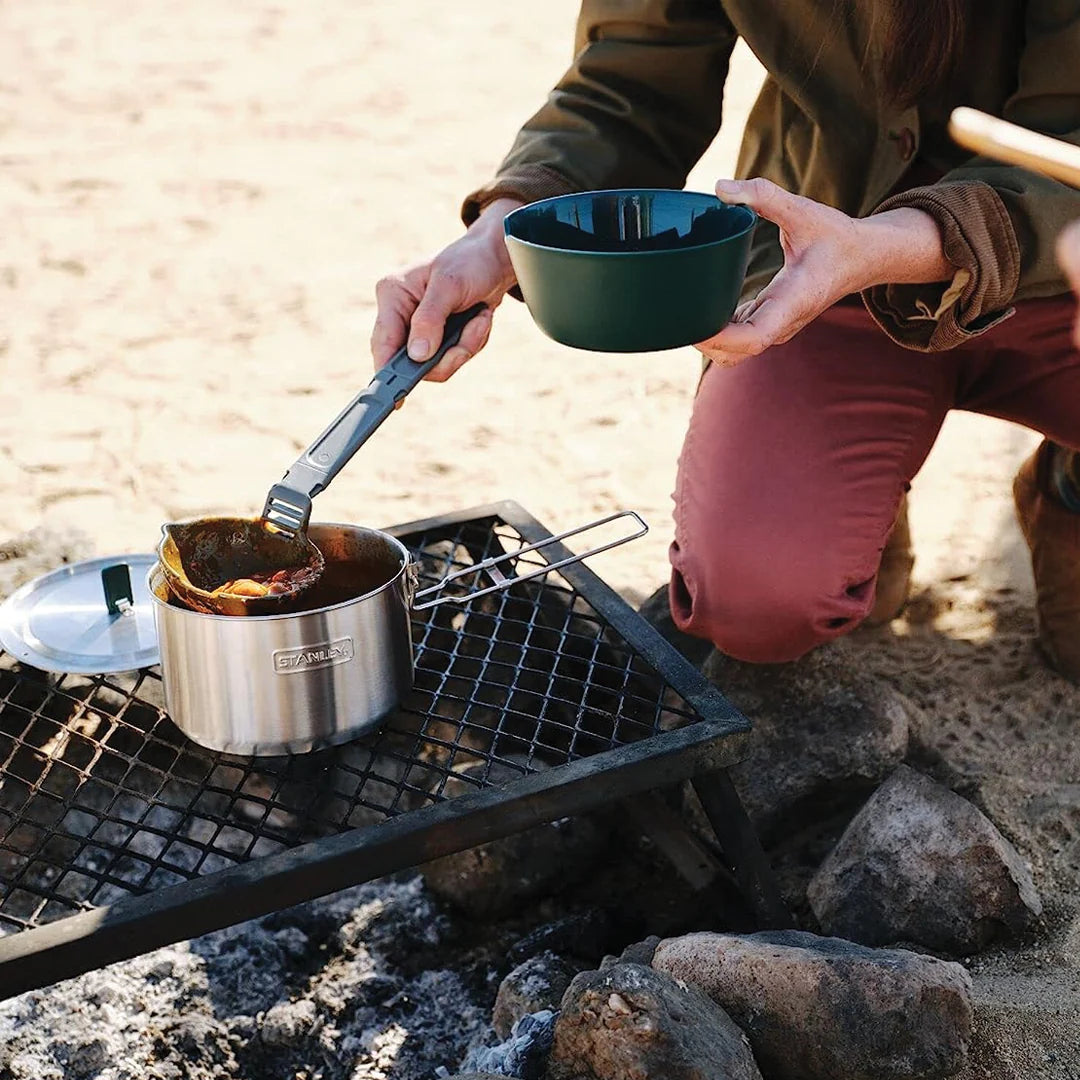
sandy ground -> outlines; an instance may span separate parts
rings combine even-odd
[[[242,5],[100,2],[88,7],[46,1],[6,7],[0,15],[0,354],[4,368],[0,446],[7,529],[18,532],[40,524],[83,528],[101,554],[152,548],[162,519],[211,511],[257,510],[268,486],[368,377],[374,282],[383,274],[419,259],[457,235],[459,198],[485,177],[568,58],[575,3],[548,3],[522,21],[494,2],[470,4],[468,19],[441,5],[417,2],[395,16],[379,4]],[[645,596],[664,575],[674,466],[700,362],[692,350],[630,358],[577,353],[546,341],[517,302],[502,308],[486,355],[446,387],[425,386],[319,499],[318,515],[382,525],[510,496],[556,527],[577,524],[596,512],[633,505],[655,525],[650,539],[600,561],[599,570],[628,597]],[[915,512],[927,581],[999,559],[1019,538],[1005,519],[1005,481],[1031,439],[1013,428],[964,418],[951,426],[925,478]],[[743,117],[761,79],[754,58],[740,50],[730,77],[725,131],[689,180],[699,190],[730,171]]]
[[[151,549],[163,519],[200,513],[258,510],[267,487],[369,376],[368,342],[377,277],[429,254],[458,233],[459,198],[488,175],[519,125],[562,69],[570,53],[574,0],[551,0],[523,14],[495,0],[449,5],[420,0],[399,7],[371,2],[241,3],[40,0],[0,7],[0,477],[6,509],[0,539],[43,525],[83,531],[97,554]],[[647,540],[599,559],[595,568],[631,600],[642,600],[665,576],[674,465],[700,364],[693,350],[639,357],[594,356],[565,350],[541,337],[522,306],[509,301],[499,313],[489,350],[446,387],[423,386],[322,497],[317,516],[383,525],[513,496],[551,526],[568,527],[609,509],[634,506],[654,525]],[[919,600],[910,617],[864,642],[861,654],[930,711],[930,740],[984,786],[984,797],[1052,893],[1076,889],[1080,848],[1075,692],[1045,672],[1032,648],[1031,578],[1007,493],[1011,474],[1035,441],[1031,434],[992,420],[954,415],[914,490]],[[689,181],[703,191],[731,168],[743,118],[761,77],[752,56],[739,50],[729,80],[725,131]],[[1078,949],[1071,900],[1062,894],[1054,909],[1052,942],[1042,961],[1056,971]]]

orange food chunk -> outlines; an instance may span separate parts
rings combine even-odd
[[[228,582],[216,589],[212,595],[217,595],[225,593],[245,597],[261,597],[267,595],[269,590],[267,585],[250,578],[242,578]]]

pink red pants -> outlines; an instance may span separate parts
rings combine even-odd
[[[1074,300],[1065,296],[1021,303],[1013,317],[948,353],[921,354],[896,346],[873,323],[857,299],[839,303],[787,343],[729,369],[710,366],[702,378],[680,460],[675,497],[675,539],[671,548],[671,607],[676,624],[686,632],[712,640],[722,652],[753,662],[786,662],[854,628],[872,608],[879,559],[905,489],[928,455],[948,410],[957,408],[1008,419],[1039,431],[1062,444],[1080,450],[1080,358],[1070,340]]]

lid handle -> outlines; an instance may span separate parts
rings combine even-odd
[[[134,599],[129,566],[124,562],[104,568],[101,572],[101,576],[107,608],[110,615],[128,615],[134,611]]]

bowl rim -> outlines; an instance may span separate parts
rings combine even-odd
[[[725,244],[740,239],[757,227],[759,216],[750,206],[738,203],[728,203],[711,193],[668,188],[614,188],[578,191],[533,201],[511,211],[503,220],[504,241],[512,240],[521,245],[541,251],[555,251],[572,256],[582,256],[590,258],[607,257],[619,258],[670,255],[701,250]],[[561,202],[589,195],[660,194],[690,195],[712,200],[722,206],[735,208],[745,211],[749,216],[746,226],[732,235],[692,246],[646,251],[586,251],[537,243],[511,234],[511,221],[519,215]]]

